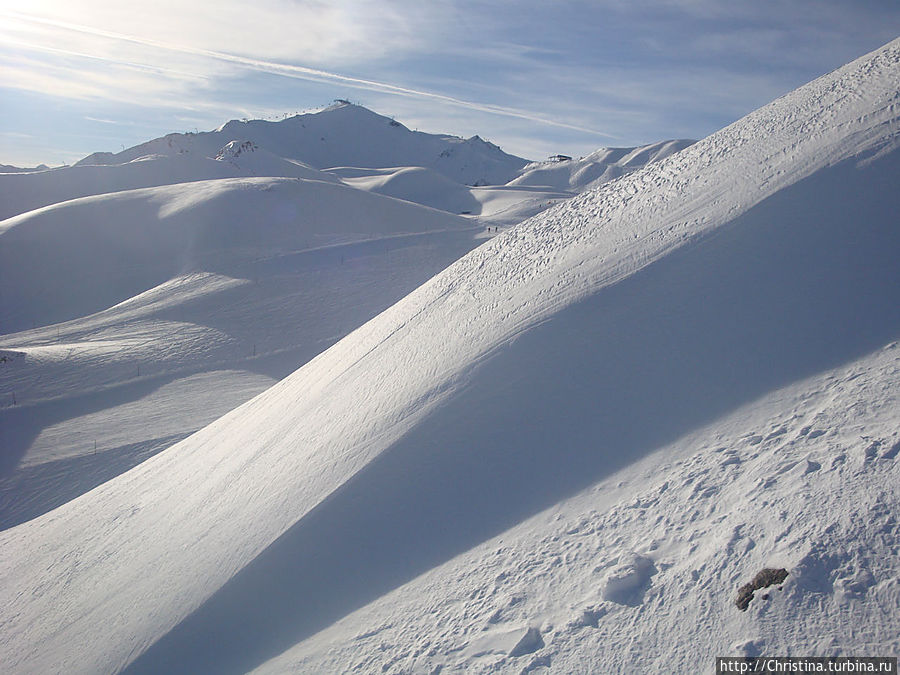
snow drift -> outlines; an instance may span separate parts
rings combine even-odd
[[[0,534],[0,601],[4,614],[1,659],[14,671],[244,672],[285,654],[262,668],[289,670],[298,663],[287,650],[346,616],[547,509],[780,388],[858,360],[896,339],[900,329],[896,175],[900,172],[897,81],[900,77],[900,40],[794,92],[679,153],[553,208],[475,250],[268,391],[168,450],[51,513]],[[667,572],[642,553],[603,570],[612,605],[640,605],[646,587]],[[528,625],[500,641],[510,649],[486,669],[545,668],[549,627]],[[461,652],[473,669],[490,647],[475,648],[471,623],[451,628],[469,652],[431,635],[418,643],[421,668],[434,669]],[[458,579],[446,575],[430,589],[434,612]],[[714,616],[680,629],[717,635]],[[700,656],[677,652],[683,670],[701,668]],[[865,605],[856,620],[885,620],[878,607]],[[897,500],[888,489],[892,469],[876,487],[880,498]],[[582,626],[602,623],[604,610],[584,613]],[[692,598],[666,598],[684,609]],[[757,546],[779,551],[768,538]]]

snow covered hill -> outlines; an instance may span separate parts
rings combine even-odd
[[[299,162],[286,160],[266,151],[255,148],[256,152],[245,152],[236,157],[228,150],[229,142],[208,155],[180,154],[142,156],[121,164],[99,165],[79,165],[38,172],[0,175],[0,220],[50,205],[77,198],[136,189],[224,178],[247,177],[269,177],[306,178],[324,181],[337,182],[336,178]]]
[[[575,192],[543,186],[519,186],[515,185],[483,186],[465,186],[450,180],[434,171],[421,167],[408,167],[373,169],[362,169],[354,167],[335,167],[328,172],[341,177],[344,183],[360,189],[391,196],[453,213],[478,216],[478,221],[489,227],[513,225],[547,208],[550,204],[574,196]]]
[[[602,148],[584,157],[576,159],[561,157],[546,162],[534,162],[525,166],[522,170],[521,175],[510,181],[509,185],[522,186],[543,186],[562,191],[581,191],[595,187],[669,156],[684,149],[694,142],[690,140],[671,140],[633,148]]]
[[[54,205],[0,222],[0,321],[8,333],[0,337],[0,439],[4,448],[0,465],[0,525],[5,527],[50,510],[191,433],[273,384],[480,243],[479,229],[463,218],[331,182],[277,177],[205,181],[94,196]]]
[[[215,131],[168,135],[116,153],[94,153],[72,166],[39,172],[0,175],[0,219],[66,200],[110,192],[224,177],[269,176],[325,179],[311,167],[322,169],[340,166],[371,168],[390,167],[425,167],[461,185],[502,185],[514,178],[528,161],[508,154],[476,136],[469,139],[411,131],[398,122],[356,105],[340,102],[316,113],[299,115],[276,122],[260,120],[228,122]],[[233,149],[245,147],[238,160]]]
[[[98,312],[146,291],[181,274],[203,271],[247,276],[250,264],[278,255],[380,237],[405,235],[472,226],[464,219],[333,183],[283,178],[260,178],[205,181],[94,196],[57,204],[0,222],[0,261],[4,290],[0,302],[5,332],[58,323]]]
[[[691,141],[666,141],[638,148],[601,149],[587,157],[563,163],[533,162],[509,155],[477,136],[469,139],[411,131],[397,122],[359,106],[341,102],[317,113],[300,115],[274,123],[261,120],[229,122],[213,132],[168,135],[117,153],[96,153],[67,168],[0,174],[0,219],[75,198],[120,191],[203,180],[239,177],[289,177],[336,181],[340,176],[347,184],[458,214],[482,216],[493,225],[511,225],[589,186],[608,181],[686,147]]]
[[[416,133],[361,107],[340,103],[324,111],[279,123],[253,122],[228,124],[213,134],[172,134],[116,155],[95,155],[72,167],[0,176],[0,216],[12,216],[0,224],[0,339],[7,368],[0,371],[0,528],[17,524],[67,501],[179,440],[262,391],[480,243],[483,231],[497,232],[576,194],[572,191],[525,185],[468,186],[426,166],[390,166],[391,161],[438,162],[444,168],[506,165],[498,180],[523,163],[479,141]],[[323,166],[335,157],[375,166],[332,167],[326,172],[276,153],[312,155],[329,138],[327,153],[316,155]],[[355,192],[366,191],[413,202],[407,206]],[[240,135],[249,129],[265,147]],[[127,426],[108,423],[127,414]],[[283,261],[277,265],[262,265],[262,259]],[[464,173],[458,180],[482,181]]]
[[[156,456],[49,513],[0,533],[0,660],[11,672],[613,672],[621,670],[712,672],[716,655],[897,653],[900,437],[896,428],[900,286],[897,177],[900,173],[899,40],[776,101],[693,146],[552,208],[482,245],[264,393]],[[767,567],[787,570],[787,580],[752,599],[745,612],[734,605],[737,589]]]
[[[538,186],[467,186],[425,166],[389,166],[390,161],[441,162],[445,169],[467,155],[463,146],[484,150],[495,164],[499,155],[488,145],[412,132],[365,109],[342,102],[325,111],[282,123],[233,123],[212,134],[169,135],[114,156],[94,156],[74,167],[0,176],[0,212],[13,217],[0,222],[0,345],[9,368],[0,369],[0,433],[5,451],[0,462],[0,529],[42,514],[162,450],[263,390],[477,245],[483,232],[510,226],[575,193]],[[275,153],[307,153],[311,131],[331,140],[327,157],[351,158],[377,167],[332,167],[326,172]],[[377,193],[413,203],[405,206],[357,191]],[[267,147],[239,136],[249,128]],[[110,425],[109,420],[128,414],[128,425]],[[501,154],[509,168],[523,163]]]

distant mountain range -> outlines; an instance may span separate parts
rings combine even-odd
[[[356,178],[376,174],[382,176],[408,168],[422,169],[414,185],[406,178],[393,182],[405,184],[405,188],[390,187],[385,194],[457,213],[482,214],[481,198],[469,194],[474,187],[510,185],[532,191],[506,195],[501,210],[510,208],[511,204],[530,201],[529,205],[508,213],[505,222],[514,222],[537,211],[535,206],[568,196],[603,178],[610,179],[685,147],[690,141],[661,143],[646,147],[603,150],[565,165],[558,162],[529,163],[476,136],[469,139],[412,131],[398,122],[356,105],[340,102],[321,111],[277,121],[230,121],[215,131],[186,134],[170,134],[116,153],[93,153],[72,166],[46,170],[16,170],[0,176],[0,219],[55,203],[89,195],[201,180],[243,176],[292,177],[334,180],[333,176]],[[427,195],[441,193],[438,202]],[[366,190],[365,181],[353,184]]]

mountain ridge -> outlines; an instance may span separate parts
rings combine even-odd
[[[511,224],[535,213],[552,201],[565,198],[585,188],[589,178],[596,184],[637,168],[642,163],[633,159],[625,166],[608,161],[611,151],[600,151],[574,163],[581,169],[559,176],[560,167],[550,167],[509,155],[477,135],[467,139],[446,135],[412,131],[396,121],[357,105],[341,102],[320,112],[295,116],[278,121],[252,120],[227,122],[214,131],[165,135],[117,153],[94,153],[73,165],[40,171],[22,171],[0,175],[0,220],[52,204],[93,195],[204,180],[267,176],[317,179],[327,182],[384,170],[425,169],[434,176],[433,184],[417,183],[427,194],[442,190],[450,180],[455,199],[420,198],[416,190],[401,191],[392,196],[458,213],[492,216],[503,210],[502,224]],[[688,142],[677,141],[621,150],[654,161],[685,146]],[[514,189],[503,195],[486,195],[494,204],[485,210],[478,194],[465,194],[482,188],[508,186]],[[235,157],[234,146],[254,149]],[[551,180],[534,180],[536,174],[557,176]]]
[[[412,131],[396,121],[354,104],[339,102],[316,113],[308,113],[276,121],[257,120],[247,121],[231,120],[214,131],[188,134],[173,134],[138,145],[119,153],[95,153],[79,161],[76,165],[123,163],[148,155],[198,153],[207,157],[232,140],[249,141],[280,156],[324,169],[334,166],[354,166],[365,167],[390,166],[422,166],[433,169],[458,182],[466,184],[503,184],[509,181],[526,162],[475,136],[470,139]]]

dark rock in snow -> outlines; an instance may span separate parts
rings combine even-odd
[[[745,611],[753,597],[755,591],[769,586],[781,584],[788,575],[787,569],[764,568],[758,573],[750,583],[746,584],[739,589],[736,605],[741,611]],[[768,599],[768,595],[763,597]]]

